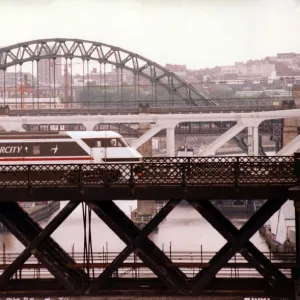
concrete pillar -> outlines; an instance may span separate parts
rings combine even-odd
[[[258,156],[259,154],[259,139],[258,126],[254,126],[253,129],[253,142],[254,156]]]
[[[281,155],[285,156],[290,155],[294,155],[295,151],[296,153],[299,148],[300,150],[300,135],[298,135],[294,140],[280,150],[276,155]]]
[[[253,128],[254,127],[250,126],[248,128],[248,137],[247,141],[248,147],[248,155],[250,156],[254,156],[254,151],[253,142],[254,144],[253,137]]]
[[[241,131],[246,127],[241,120],[239,122],[223,134],[220,136],[210,144],[203,150],[199,153],[199,156],[206,156],[215,155],[216,150],[218,149],[234,137]]]
[[[138,200],[137,203],[137,213],[140,215],[148,215],[152,216],[154,212],[154,207],[155,201],[153,200],[142,200],[144,201]]]
[[[174,127],[172,128],[167,128],[167,156],[170,157],[175,157],[175,129]]]
[[[154,124],[156,125],[152,126],[150,130],[146,131],[144,134],[134,141],[132,141],[131,145],[134,149],[138,149],[139,148],[146,142],[150,139],[161,130],[161,128],[158,124]],[[142,150],[140,151],[144,152],[146,151]],[[151,153],[152,155],[152,150]],[[140,131],[142,131],[141,129]],[[152,143],[151,144],[152,146]]]
[[[294,101],[295,107],[296,108],[300,108],[300,84],[294,84],[292,87],[292,100]],[[297,126],[300,127],[300,118],[297,118]]]
[[[297,118],[291,118],[287,119],[284,119],[283,124],[283,147],[290,143],[298,134],[297,123]],[[296,106],[292,103],[288,103],[283,105],[287,108],[291,109],[295,107]]]
[[[295,228],[296,246],[296,263],[299,264],[300,264],[300,201],[298,200],[299,201],[294,201],[295,209]],[[295,300],[300,300],[300,268],[296,268],[298,269],[294,269],[292,274],[293,274],[294,285],[295,295]]]
[[[144,143],[139,147],[136,149],[145,157],[151,157],[152,155],[152,139],[150,139]],[[138,130],[137,128],[138,138],[151,129],[151,124],[149,123],[139,123]],[[139,110],[139,114],[150,114],[150,109],[149,105],[144,106],[141,104],[140,103]]]
[[[140,215],[150,215],[152,216],[154,212],[154,200],[147,200],[139,201],[138,199],[137,204],[137,214]],[[141,154],[142,156],[147,157],[152,157],[152,139],[150,139],[144,143],[139,147],[137,149]],[[139,137],[149,130],[151,127],[150,123],[139,123],[138,132],[138,137]],[[141,114],[145,114],[150,113],[150,109],[149,106],[144,107],[140,105],[139,112]]]
[[[283,147],[290,143],[298,134],[297,125],[297,119],[295,118],[291,118],[289,119],[284,119],[283,134]]]
[[[139,147],[136,149],[145,157],[151,157],[152,155],[152,139],[150,139],[144,143]],[[138,137],[142,136],[145,132],[149,131],[151,127],[150,123],[139,123],[138,130],[137,128],[138,136]]]
[[[258,156],[259,150],[259,139],[258,130],[258,126],[249,126],[248,129],[248,155],[251,156]]]

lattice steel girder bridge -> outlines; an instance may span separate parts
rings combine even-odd
[[[0,220],[26,248],[11,264],[0,267],[4,270],[0,277],[0,296],[110,296],[165,296],[171,299],[177,296],[188,297],[219,296],[262,297],[298,299],[300,276],[300,186],[300,154],[293,157],[211,157],[189,158],[145,158],[142,163],[128,164],[0,166]],[[198,265],[196,274],[189,276],[147,237],[175,207],[184,198],[228,241],[207,264]],[[110,262],[104,267],[95,266],[91,249],[86,251],[87,258],[84,263],[80,264],[60,247],[50,236],[81,202],[86,213],[92,211],[109,226],[127,246]],[[296,221],[296,254],[294,259],[288,263],[274,263],[256,248],[250,239],[289,198],[295,201]],[[152,199],[170,199],[155,217],[140,231],[112,200],[117,199],[149,199],[150,193]],[[245,199],[267,199],[264,205],[238,230],[209,200],[218,198]],[[43,230],[17,203],[16,199],[25,201],[56,200],[71,200]],[[138,275],[131,278],[124,275],[124,262],[133,252],[152,273],[152,277]],[[229,267],[228,263],[237,253],[245,259],[247,265],[236,262],[231,263],[231,269],[238,273],[245,269],[254,269],[258,276],[223,276],[218,272]],[[40,263],[38,268],[46,268],[51,276],[28,276],[24,279],[24,269],[37,267],[26,262],[33,254]],[[138,265],[132,265],[132,269],[139,269]]]

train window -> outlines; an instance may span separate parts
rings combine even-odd
[[[95,143],[95,147],[102,147],[102,145],[101,141],[96,141]]]
[[[117,147],[117,140],[115,139],[110,139],[110,147]]]
[[[127,142],[122,138],[121,138],[119,139],[118,140],[118,141],[122,146],[119,147],[128,147],[129,146]]]
[[[104,147],[102,148],[111,147],[128,147],[128,145],[124,139],[120,138],[93,138],[91,139],[83,139],[83,142],[87,144],[89,147],[94,148],[94,147],[97,148]]]
[[[124,141],[123,143],[121,139],[119,139],[113,138],[115,139],[110,139],[109,147],[124,147],[127,145],[125,144],[124,146]]]
[[[49,131],[49,129],[48,125],[43,124],[41,125],[40,126],[40,131]]]
[[[35,155],[39,155],[40,153],[40,145],[34,145],[33,148],[33,154]]]

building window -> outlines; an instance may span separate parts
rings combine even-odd
[[[40,153],[40,146],[38,145],[34,145],[33,148],[33,155],[39,155]]]

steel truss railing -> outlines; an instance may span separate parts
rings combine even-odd
[[[296,167],[296,159],[293,157],[274,156],[272,157],[210,157],[174,158],[144,158],[142,162],[134,163],[116,163],[64,165],[0,165],[0,188],[11,188],[58,187],[76,187],[121,186],[167,186],[231,186],[235,187],[242,186],[264,186],[268,185],[285,186],[289,187],[294,186],[297,182]]]
[[[286,202],[287,198],[283,194],[278,196],[268,200],[239,230],[208,200],[197,201],[189,200],[190,204],[228,241],[213,257],[209,257],[209,263],[201,267],[193,274],[186,274],[173,259],[161,250],[147,237],[167,216],[182,199],[171,199],[148,224],[140,231],[112,200],[102,201],[90,201],[85,204],[113,230],[118,237],[127,245],[118,255],[108,262],[103,271],[90,276],[89,268],[94,267],[93,263],[76,265],[76,258],[67,253],[50,237],[53,232],[70,214],[81,202],[74,199],[65,206],[44,229],[31,219],[16,202],[0,202],[0,221],[24,244],[25,249],[4,271],[0,277],[0,294],[10,295],[17,291],[19,296],[32,293],[36,295],[112,295],[127,294],[142,295],[146,294],[157,295],[222,295],[229,292],[233,294],[246,295],[253,295],[287,297],[293,297],[293,283],[288,274],[279,269],[284,265],[277,265],[261,252],[250,242],[251,238],[280,207]],[[35,281],[27,279],[10,279],[33,254],[43,266],[45,266],[55,279],[35,279]],[[121,268],[133,252],[139,258],[143,266],[147,266],[155,278],[125,278],[129,273],[128,268],[125,272]],[[249,264],[246,268],[240,268],[234,278],[219,278],[218,274],[228,268],[228,262],[233,259],[238,252]],[[244,275],[245,269],[251,265],[263,278],[248,279],[247,283],[238,275],[240,270]],[[293,264],[288,269],[300,266]],[[118,272],[122,274],[121,278],[117,276]]]

